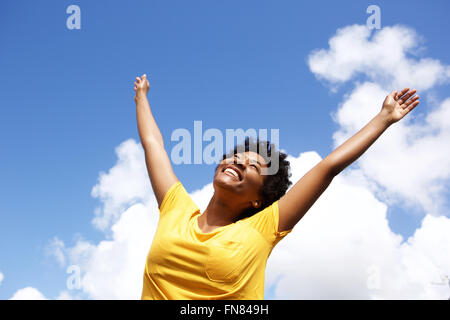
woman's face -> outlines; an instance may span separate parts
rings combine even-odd
[[[267,176],[261,174],[263,167],[267,167],[267,164],[262,156],[252,151],[234,154],[234,157],[228,158],[221,161],[216,171],[213,184],[214,186],[215,192],[222,192],[226,193],[227,197],[232,197],[231,201],[248,202],[254,202],[260,199],[259,191],[263,185],[264,181]]]

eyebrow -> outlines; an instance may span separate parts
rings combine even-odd
[[[257,165],[258,163],[261,168],[264,166],[259,162],[260,161],[253,159],[251,159],[250,158],[249,163],[255,163],[256,161]]]
[[[249,158],[249,163],[253,163],[256,162],[262,169],[263,165],[256,159],[256,160],[252,158]],[[239,154],[237,153],[234,155],[237,156],[240,158]]]

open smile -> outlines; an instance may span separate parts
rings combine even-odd
[[[240,171],[234,166],[232,165],[227,167],[222,171],[226,174],[233,177],[234,178],[239,181],[243,180],[242,179],[242,175]]]

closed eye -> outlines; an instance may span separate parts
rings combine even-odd
[[[261,174],[261,170],[260,168],[261,166],[259,162],[258,161],[255,163],[259,164],[257,166],[254,162],[250,164],[250,166],[255,168],[259,174],[260,172]],[[238,160],[237,164],[238,163],[240,163],[241,158],[237,153],[236,155],[235,153],[234,158]]]
[[[259,174],[260,171],[257,165],[253,164],[250,165],[255,168]]]

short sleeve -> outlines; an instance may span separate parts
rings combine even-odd
[[[262,235],[273,247],[288,234],[294,229],[291,229],[280,232],[278,230],[279,216],[279,212],[278,201],[276,201],[272,204],[261,211],[248,218],[248,223]]]
[[[161,204],[159,208],[160,216],[166,215],[168,213],[172,211],[182,209],[186,209],[190,206],[195,206],[195,204],[192,200],[180,181],[178,181],[172,185],[166,193]]]

